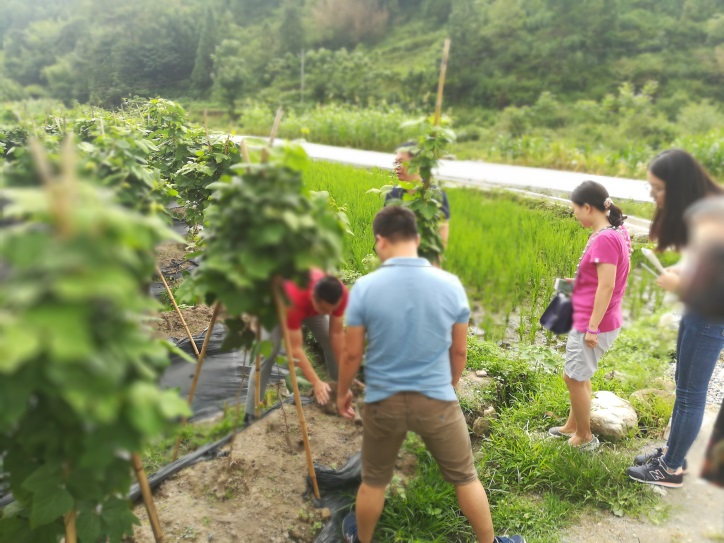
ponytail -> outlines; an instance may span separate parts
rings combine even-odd
[[[610,224],[615,227],[620,227],[624,225],[624,221],[629,217],[623,214],[622,210],[611,202],[607,209],[607,217]]]
[[[628,217],[624,215],[621,209],[615,205],[609,196],[608,192],[604,186],[594,181],[585,181],[571,193],[571,201],[580,206],[587,204],[605,213],[610,224],[617,228],[623,226],[624,222]]]

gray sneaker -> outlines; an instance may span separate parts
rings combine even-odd
[[[561,432],[560,429],[563,427],[559,426],[557,427],[551,427],[548,431],[548,435],[552,437],[553,437],[564,438],[562,437],[570,438],[573,434]]]
[[[660,447],[649,453],[644,453],[639,455],[634,458],[633,465],[636,466],[642,466],[648,464],[655,459],[663,458],[664,455],[663,448]],[[682,465],[682,474],[684,475],[688,473],[688,464],[685,458]]]
[[[525,537],[518,535],[514,535],[512,536],[495,536],[493,543],[526,543]]]

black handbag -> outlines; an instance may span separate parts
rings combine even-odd
[[[573,308],[571,298],[563,293],[556,293],[541,317],[539,321],[542,327],[552,332],[557,335],[563,335],[569,333],[573,325]]]

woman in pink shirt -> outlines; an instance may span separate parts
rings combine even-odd
[[[574,282],[572,298],[573,312],[573,327],[568,337],[564,370],[564,379],[569,391],[571,403],[570,415],[564,426],[551,428],[548,433],[557,437],[568,437],[568,443],[572,446],[592,450],[598,446],[599,442],[590,429],[591,379],[598,367],[598,362],[605,352],[611,347],[619,332],[622,324],[622,302],[630,267],[631,240],[623,224],[626,218],[618,207],[613,204],[605,187],[593,181],[586,181],[574,190],[571,196],[573,212],[584,228],[591,228],[592,232],[580,261]]]

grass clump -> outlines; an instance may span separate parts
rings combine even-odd
[[[632,484],[625,472],[641,445],[641,438],[662,430],[668,419],[662,406],[655,404],[651,411],[642,411],[639,432],[617,444],[604,443],[595,453],[584,453],[569,447],[565,440],[548,439],[547,428],[564,423],[569,407],[568,394],[561,375],[563,356],[558,350],[540,346],[526,346],[505,350],[495,343],[469,337],[469,369],[484,369],[496,384],[494,390],[483,390],[496,405],[498,416],[492,420],[490,435],[474,445],[478,474],[489,495],[493,520],[497,533],[523,533],[531,543],[551,543],[559,540],[560,531],[589,509],[602,510],[615,515],[640,515],[659,509],[656,497],[647,486]],[[386,541],[463,542],[473,540],[472,531],[457,507],[454,488],[443,482],[436,464],[427,450],[414,440],[408,440],[407,447],[418,456],[418,473],[403,490],[389,494],[377,536]],[[636,390],[647,387],[664,373],[669,364],[673,333],[663,332],[655,325],[659,319],[652,317],[635,323],[623,330],[614,348],[606,354],[594,379],[593,390],[608,389],[627,399]],[[614,380],[605,377],[613,371],[617,374]]]

